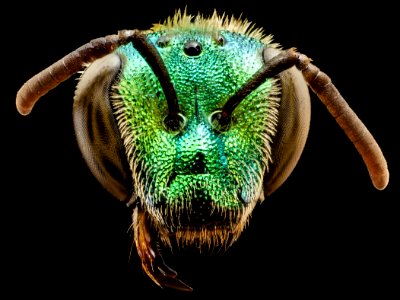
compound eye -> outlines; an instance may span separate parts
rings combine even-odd
[[[196,41],[188,41],[184,46],[184,53],[189,56],[195,57],[200,55],[202,51],[202,47],[200,43]]]

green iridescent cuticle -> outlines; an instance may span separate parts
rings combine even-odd
[[[234,111],[232,117],[232,124],[226,132],[217,132],[210,123],[209,117],[213,112],[221,108],[229,97],[235,93],[263,64],[261,53],[264,46],[260,41],[243,35],[221,31],[227,44],[219,45],[213,36],[205,32],[189,30],[178,34],[168,34],[168,43],[157,48],[169,72],[178,97],[179,107],[187,122],[182,131],[177,133],[168,132],[162,124],[167,112],[167,104],[161,87],[157,79],[145,61],[131,45],[120,47],[118,51],[126,58],[116,92],[122,101],[129,134],[127,149],[132,154],[129,158],[132,165],[140,165],[138,174],[134,174],[135,185],[142,188],[137,194],[152,204],[162,202],[177,205],[196,199],[198,193],[222,207],[228,208],[241,207],[243,199],[250,202],[257,197],[256,193],[262,183],[262,179],[269,157],[269,127],[271,122],[268,118],[276,105],[270,95],[273,83],[268,80],[244,99]],[[202,53],[197,57],[188,57],[183,50],[184,43],[193,39],[202,45]],[[155,32],[148,35],[149,40],[157,46],[157,40],[167,33]],[[202,161],[196,165],[196,159]]]

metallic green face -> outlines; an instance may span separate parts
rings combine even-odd
[[[148,33],[148,38],[157,48],[166,66],[177,94],[183,127],[174,132],[166,127],[164,121],[168,113],[167,103],[160,83],[142,56],[129,44],[118,49],[124,63],[118,82],[113,89],[113,104],[131,168],[137,196],[150,215],[153,223],[160,231],[161,236],[173,234],[187,242],[198,242],[202,243],[229,237],[236,239],[243,229],[252,210],[259,199],[263,197],[262,185],[264,175],[270,161],[271,142],[277,121],[278,89],[273,80],[268,80],[247,96],[233,112],[231,122],[227,128],[219,128],[213,121],[213,114],[217,113],[228,99],[263,65],[262,50],[265,45],[260,39],[225,30],[207,29],[188,26],[187,30],[181,29],[177,31],[165,29]]]

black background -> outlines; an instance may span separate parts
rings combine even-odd
[[[173,1],[115,2],[85,4],[81,2],[61,2],[21,4],[17,9],[2,9],[7,18],[2,20],[3,103],[6,107],[3,129],[4,172],[2,203],[4,239],[6,284],[14,294],[58,299],[64,296],[93,298],[103,296],[112,299],[130,299],[164,297],[205,299],[238,296],[242,294],[272,299],[303,296],[324,299],[328,297],[378,295],[381,299],[390,293],[397,293],[398,279],[398,211],[395,206],[399,200],[399,168],[398,81],[392,73],[398,69],[397,41],[395,8],[385,3],[356,5],[322,2],[271,3],[248,0],[235,4],[231,1]],[[187,3],[189,13],[211,14],[214,9],[246,18],[272,35],[284,48],[293,47],[312,58],[315,65],[328,74],[353,109],[374,135],[387,158],[391,177],[388,187],[382,191],[375,190],[361,159],[353,146],[318,99],[312,94],[312,117],[310,133],[304,152],[295,170],[282,187],[255,209],[249,225],[238,242],[224,254],[198,254],[187,251],[173,255],[165,253],[167,261],[194,290],[190,295],[158,288],[142,271],[134,247],[130,258],[132,237],[129,231],[131,212],[101,188],[84,163],[74,137],[71,113],[76,76],[65,82],[42,98],[29,116],[20,116],[15,110],[15,93],[25,81],[63,56],[94,38],[116,33],[120,29],[145,29],[173,14],[177,8],[183,9]]]

